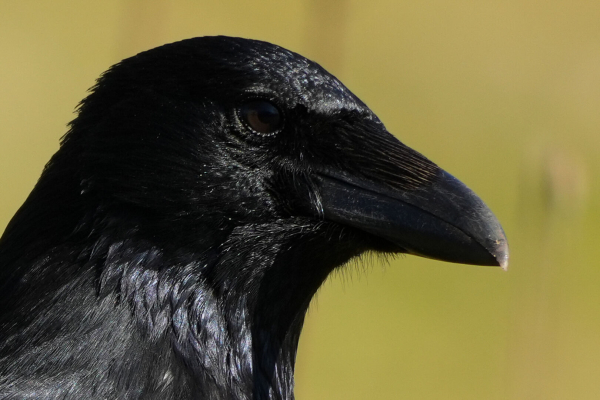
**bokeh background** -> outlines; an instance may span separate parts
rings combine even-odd
[[[378,114],[390,131],[465,182],[487,202],[502,222],[511,246],[510,270],[447,264],[408,256],[383,263],[375,257],[360,266],[350,266],[326,282],[312,305],[301,341],[296,374],[297,399],[600,399],[600,145],[600,4],[597,0],[413,1],[376,0],[236,1],[199,1],[105,0],[101,2],[64,1],[0,0],[0,232],[27,196],[74,115],[73,110],[100,73],[123,58],[164,43],[195,36],[222,34],[268,40],[314,59],[339,78]]]

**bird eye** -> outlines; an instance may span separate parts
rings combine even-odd
[[[254,100],[242,105],[239,109],[239,114],[240,118],[250,129],[259,134],[265,136],[271,136],[278,132],[282,128],[283,119],[279,110],[275,105],[268,101],[262,100]]]

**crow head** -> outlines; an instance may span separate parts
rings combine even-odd
[[[180,375],[175,374],[175,364],[161,363],[159,376],[180,376],[160,386],[165,390],[179,382],[179,397],[193,392],[180,387],[191,387],[211,398],[285,398],[292,397],[292,374],[297,341],[310,299],[328,274],[351,258],[369,250],[412,254],[460,263],[506,266],[508,258],[506,239],[498,221],[480,199],[448,173],[392,136],[373,112],[334,77],[318,65],[297,54],[265,42],[225,37],[207,37],[187,40],[143,52],[112,67],[98,81],[91,94],[81,103],[78,115],[34,191],[7,229],[0,252],[14,288],[13,298],[32,292],[31,287],[48,289],[48,285],[89,274],[90,294],[98,299],[113,296],[117,308],[131,312],[143,337],[159,342],[176,354]],[[68,244],[69,263],[53,264],[51,256]],[[34,264],[40,278],[23,279]],[[134,345],[121,358],[134,358]],[[54,279],[41,279],[55,269]]]
[[[100,79],[93,92],[83,103],[63,146],[76,142],[82,189],[98,198],[93,203],[139,214],[144,220],[143,227],[165,233],[169,241],[183,233],[192,245],[197,234],[216,229],[225,237],[241,225],[272,222],[301,217],[311,225],[329,221],[359,230],[369,246],[457,262],[490,265],[506,265],[508,252],[501,227],[487,207],[470,191],[428,159],[395,139],[371,110],[322,67],[296,54],[265,42],[223,37],[192,39],[146,51],[113,67]]]

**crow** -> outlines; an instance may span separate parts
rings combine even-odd
[[[507,267],[508,244],[497,218],[473,192],[438,166],[391,135],[376,115],[338,80],[314,62],[275,45],[261,41],[219,36],[194,38],[148,50],[116,64],[103,74],[79,106],[59,149],[46,166],[35,188],[10,222],[0,241],[0,399],[254,399],[293,399],[295,357],[303,321],[313,295],[331,272],[365,252],[404,253],[453,262]]]

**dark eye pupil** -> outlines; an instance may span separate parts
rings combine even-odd
[[[270,102],[262,100],[253,100],[240,107],[240,115],[243,121],[253,130],[258,133],[267,135],[275,133],[281,128],[282,120],[279,110]]]

